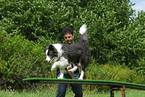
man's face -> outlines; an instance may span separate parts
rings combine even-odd
[[[74,35],[73,35],[69,33],[68,33],[64,35],[65,42],[66,44],[70,44],[74,42],[73,38],[74,40]]]

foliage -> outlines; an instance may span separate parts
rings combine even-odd
[[[0,45],[0,72],[2,76],[1,77],[2,80],[7,83],[11,82],[12,83],[21,84],[23,78],[34,77],[43,77],[49,74],[50,64],[46,63],[45,62],[45,54],[43,50],[42,51],[42,46],[41,44],[37,44],[32,41],[29,41],[22,36],[16,35],[12,35],[8,34],[4,31],[2,30],[0,35],[0,39],[2,39],[2,41],[0,43],[1,47]]]
[[[133,4],[128,0],[88,0],[90,1],[84,0],[45,0],[1,0],[0,3],[0,42],[0,77],[7,82],[15,82],[25,77],[30,77],[35,76],[39,77],[43,76],[47,77],[51,77],[50,72],[50,65],[47,63],[45,63],[45,54],[42,49],[43,46],[47,46],[49,43],[53,43],[62,42],[63,40],[61,30],[68,26],[69,26],[74,28],[75,40],[78,41],[78,32],[81,25],[85,23],[87,24],[89,37],[89,49],[91,50],[92,58],[90,65],[87,72],[91,79],[99,79],[116,80],[134,82],[142,83],[142,75],[145,71],[144,67],[145,55],[145,16],[144,18],[145,12],[141,11],[136,18],[132,17],[134,10],[130,8]],[[138,73],[142,74],[138,77],[136,76]],[[125,74],[129,71],[129,75]],[[120,72],[116,71],[120,69]]]
[[[62,41],[62,34],[61,32],[63,28],[67,26],[71,26],[74,27],[75,31],[74,32],[76,36],[75,39],[78,40],[78,31],[80,26],[85,22],[88,26],[88,31],[90,43],[89,47],[93,56],[97,59],[99,63],[105,63],[110,61],[110,59],[114,61],[118,61],[118,58],[122,64],[124,60],[123,58],[127,56],[128,56],[127,51],[126,52],[119,50],[119,52],[118,53],[118,48],[123,48],[123,43],[122,39],[119,43],[120,44],[113,43],[115,39],[116,40],[128,35],[129,34],[123,34],[124,36],[117,34],[117,37],[115,36],[116,32],[121,33],[126,33],[127,29],[129,29],[130,29],[130,25],[129,28],[128,28],[130,15],[132,15],[134,11],[130,8],[131,4],[129,6],[129,0],[113,0],[115,1],[110,0],[100,1],[102,0],[96,1],[97,0],[84,1],[80,0],[74,1],[64,0],[66,1],[60,0],[52,1],[42,0],[44,1],[38,0],[16,0],[9,2],[8,4],[9,0],[5,1],[7,2],[1,1],[2,5],[3,4],[1,9],[1,16],[2,18],[1,23],[2,21],[1,26],[5,27],[6,32],[10,33],[14,33],[17,35],[22,35],[26,38],[30,40],[35,40],[43,42],[47,40],[50,41]],[[131,64],[137,60],[132,60],[132,56],[135,56],[134,54],[131,54],[131,57],[125,60],[131,60],[124,63],[126,63],[126,65]],[[112,54],[112,50],[115,50],[113,51],[117,54],[116,55]],[[127,42],[126,45],[131,44],[130,42]],[[128,33],[133,32],[129,30]],[[117,38],[112,40],[113,36],[115,38]],[[138,44],[132,44],[136,46]],[[120,53],[125,53],[121,55],[120,54]],[[125,30],[121,31],[123,30],[125,26]]]
[[[117,64],[119,65],[114,64],[110,65],[112,64],[102,64],[104,65],[97,64],[97,66],[95,60],[92,60],[92,62],[87,69],[86,72],[88,79],[99,80],[107,80],[118,81],[129,82],[134,83],[138,83],[143,84],[144,82],[144,77],[143,73],[139,73],[135,70],[132,70],[128,67],[124,65],[121,65]]]
[[[61,33],[60,32],[65,26],[70,25],[67,21],[69,21],[70,17],[69,19],[68,16],[72,17],[71,14],[72,14],[70,10],[72,8],[66,9],[64,5],[63,7],[63,2],[61,3],[53,2],[45,0],[41,1],[42,0],[17,0],[11,1],[8,4],[9,0],[6,1],[5,3],[3,0],[2,4],[3,3],[1,10],[2,19],[2,23],[1,25],[5,27],[5,30],[9,33],[14,33],[14,31],[18,31],[17,32],[16,34],[25,36],[27,39],[32,40],[37,40],[42,37],[46,37],[48,39],[56,40],[59,38],[60,38]],[[60,9],[57,8],[60,7]],[[61,15],[61,19],[60,17]],[[58,36],[55,36],[56,35]]]
[[[124,27],[124,29],[122,29],[116,30],[107,35],[108,41],[112,41],[110,43],[110,45],[114,47],[110,48],[110,52],[108,53],[108,57],[110,61],[114,61],[118,62],[122,64],[125,64],[131,67],[136,66],[138,65],[137,60],[138,59],[142,58],[145,54],[144,55],[145,49],[145,47],[142,45],[145,45],[144,39],[145,35],[145,33],[142,26],[139,23],[138,26],[134,27],[131,25],[127,26],[129,27]]]

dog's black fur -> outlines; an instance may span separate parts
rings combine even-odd
[[[85,68],[88,66],[90,59],[90,52],[88,46],[88,36],[86,32],[87,28],[86,29],[86,25],[83,25],[82,29],[81,27],[80,30],[80,42],[76,42],[71,44],[60,44],[61,47],[58,48],[60,49],[59,51],[56,45],[55,47],[56,44],[49,44],[49,47],[45,48],[42,49],[49,50],[46,53],[47,57],[48,55],[51,62],[54,56],[55,57],[57,58],[54,60],[53,59],[54,63],[52,66],[51,70],[54,70],[54,68],[59,67],[60,69],[64,69],[65,68],[71,63],[77,64],[79,67],[80,65],[81,71],[82,69],[81,73],[83,73],[80,77],[80,79],[83,79],[84,75]],[[72,68],[70,71],[74,72],[77,68]],[[61,50],[62,50],[62,54],[58,54],[59,52],[60,51]]]
[[[68,58],[68,62],[70,63],[79,64],[80,63],[83,70],[84,72],[85,70],[85,69],[89,63],[90,59],[90,52],[88,48],[88,44],[85,42],[77,42],[69,45],[67,44],[63,44],[64,56],[67,60]]]

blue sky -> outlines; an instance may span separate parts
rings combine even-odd
[[[135,3],[137,3],[133,6],[132,7],[135,11],[136,9],[136,15],[138,12],[139,11],[143,10],[145,13],[145,0],[130,0],[130,2]]]

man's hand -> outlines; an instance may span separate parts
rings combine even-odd
[[[71,68],[73,67],[70,65],[68,66],[67,67],[67,71]]]
[[[70,71],[68,70],[72,68],[72,66],[70,64],[67,68],[68,74],[72,77],[70,78],[75,79],[74,75],[75,74]]]

